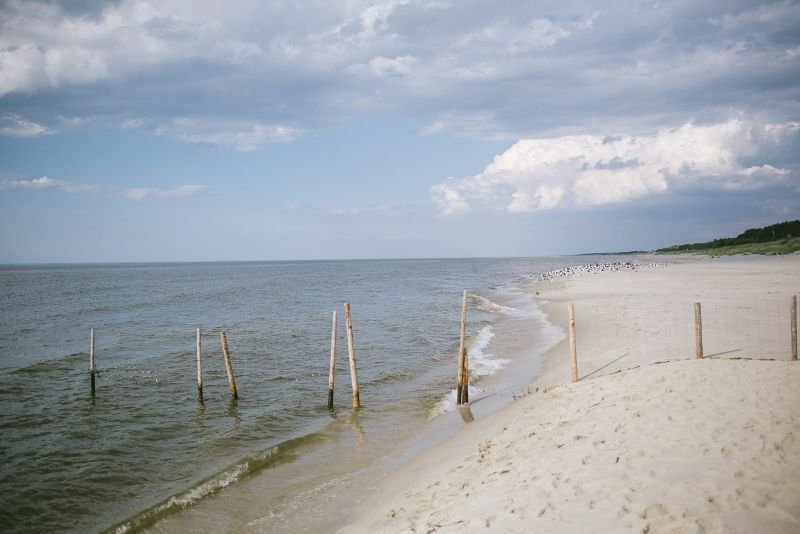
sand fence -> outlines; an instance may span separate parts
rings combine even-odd
[[[568,304],[569,316],[569,348],[573,382],[640,366],[667,361],[693,358],[775,360],[797,360],[797,295],[788,299],[784,297],[770,297],[744,302],[736,298],[711,300],[707,302],[682,303],[672,302],[665,306],[622,309],[621,313],[610,315],[597,308],[593,309],[591,324],[580,323],[580,305]],[[580,346],[581,327],[603,330],[604,343],[599,346]],[[582,353],[592,352],[592,364],[582,366],[580,375],[577,368]]]

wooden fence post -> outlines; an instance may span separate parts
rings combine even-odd
[[[335,362],[336,336],[336,328],[337,322],[336,311],[333,311],[330,356],[328,392],[328,408],[333,410],[334,384]]]
[[[202,404],[203,400],[203,379],[202,374],[201,351],[201,329],[197,327],[196,332],[196,351],[197,373],[197,381],[198,393],[199,399]]]
[[[460,325],[460,340],[458,358],[457,383],[457,390],[456,405],[468,403],[468,365],[465,341],[467,305],[467,291],[463,290],[462,305]]]
[[[95,349],[95,329],[91,327],[90,334],[90,340],[89,357],[90,363],[90,382],[91,394],[93,398],[95,396],[96,378],[96,372]]]
[[[575,319],[574,306],[571,302],[568,306],[569,324],[569,337],[571,360],[571,365],[572,383],[577,382],[579,379],[577,363],[576,334]]]
[[[791,316],[791,356],[793,361],[796,361],[798,358],[798,350],[797,327],[797,295],[793,295],[792,299]]]
[[[696,342],[695,346],[696,350],[696,359],[702,359],[703,357],[702,327],[701,303],[697,302],[694,303],[695,319],[695,332]]]
[[[344,306],[347,335],[350,370],[352,389],[352,400],[353,408],[356,409],[360,408],[360,400],[357,373],[355,348],[350,307],[350,303],[345,303]]]
[[[231,396],[234,400],[238,400],[238,394],[231,362],[229,354],[227,338],[224,330],[220,335],[224,359]]]

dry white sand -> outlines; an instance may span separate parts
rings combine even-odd
[[[777,258],[752,257],[682,263],[638,272],[606,273],[535,285],[553,322],[565,325],[567,301],[576,303],[581,382],[569,382],[568,345],[564,341],[547,353],[543,375],[535,382],[541,389],[495,414],[464,426],[452,439],[427,451],[370,489],[347,532],[800,532],[800,364],[789,359],[789,296],[800,291],[800,256]],[[705,353],[713,358],[695,360],[692,302],[703,302]]]

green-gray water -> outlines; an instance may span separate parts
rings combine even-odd
[[[462,288],[470,293],[469,335],[473,378],[501,391],[529,381],[536,365],[523,365],[524,374],[508,372],[525,347],[551,341],[553,335],[531,298],[515,290],[543,272],[567,265],[597,261],[589,258],[405,260],[382,261],[15,266],[0,267],[3,304],[0,314],[0,529],[4,532],[84,532],[149,528],[159,531],[278,531],[339,522],[347,515],[338,500],[350,481],[388,458],[399,456],[431,417],[446,407],[454,381]],[[363,410],[351,411],[342,303],[352,304]],[[326,407],[331,311],[339,311],[336,406],[332,413]],[[220,330],[227,331],[240,399],[230,401],[218,336]],[[197,402],[194,329],[203,329],[205,403]],[[94,399],[89,393],[88,350],[90,328],[96,328],[99,375]]]

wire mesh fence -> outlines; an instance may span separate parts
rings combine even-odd
[[[657,362],[696,358],[697,336],[695,307],[693,302],[670,301],[665,304],[655,305],[636,299],[624,297],[624,301],[631,300],[631,306],[614,307],[615,313],[605,313],[602,307],[592,308],[590,316],[582,322],[578,307],[578,360],[582,361],[581,378],[588,378]],[[744,301],[733,295],[728,298],[719,298],[700,302],[700,317],[703,358],[730,359],[791,360],[793,351],[792,321],[796,321],[796,311],[792,313],[793,299],[779,295]],[[582,337],[593,342],[581,344]]]

